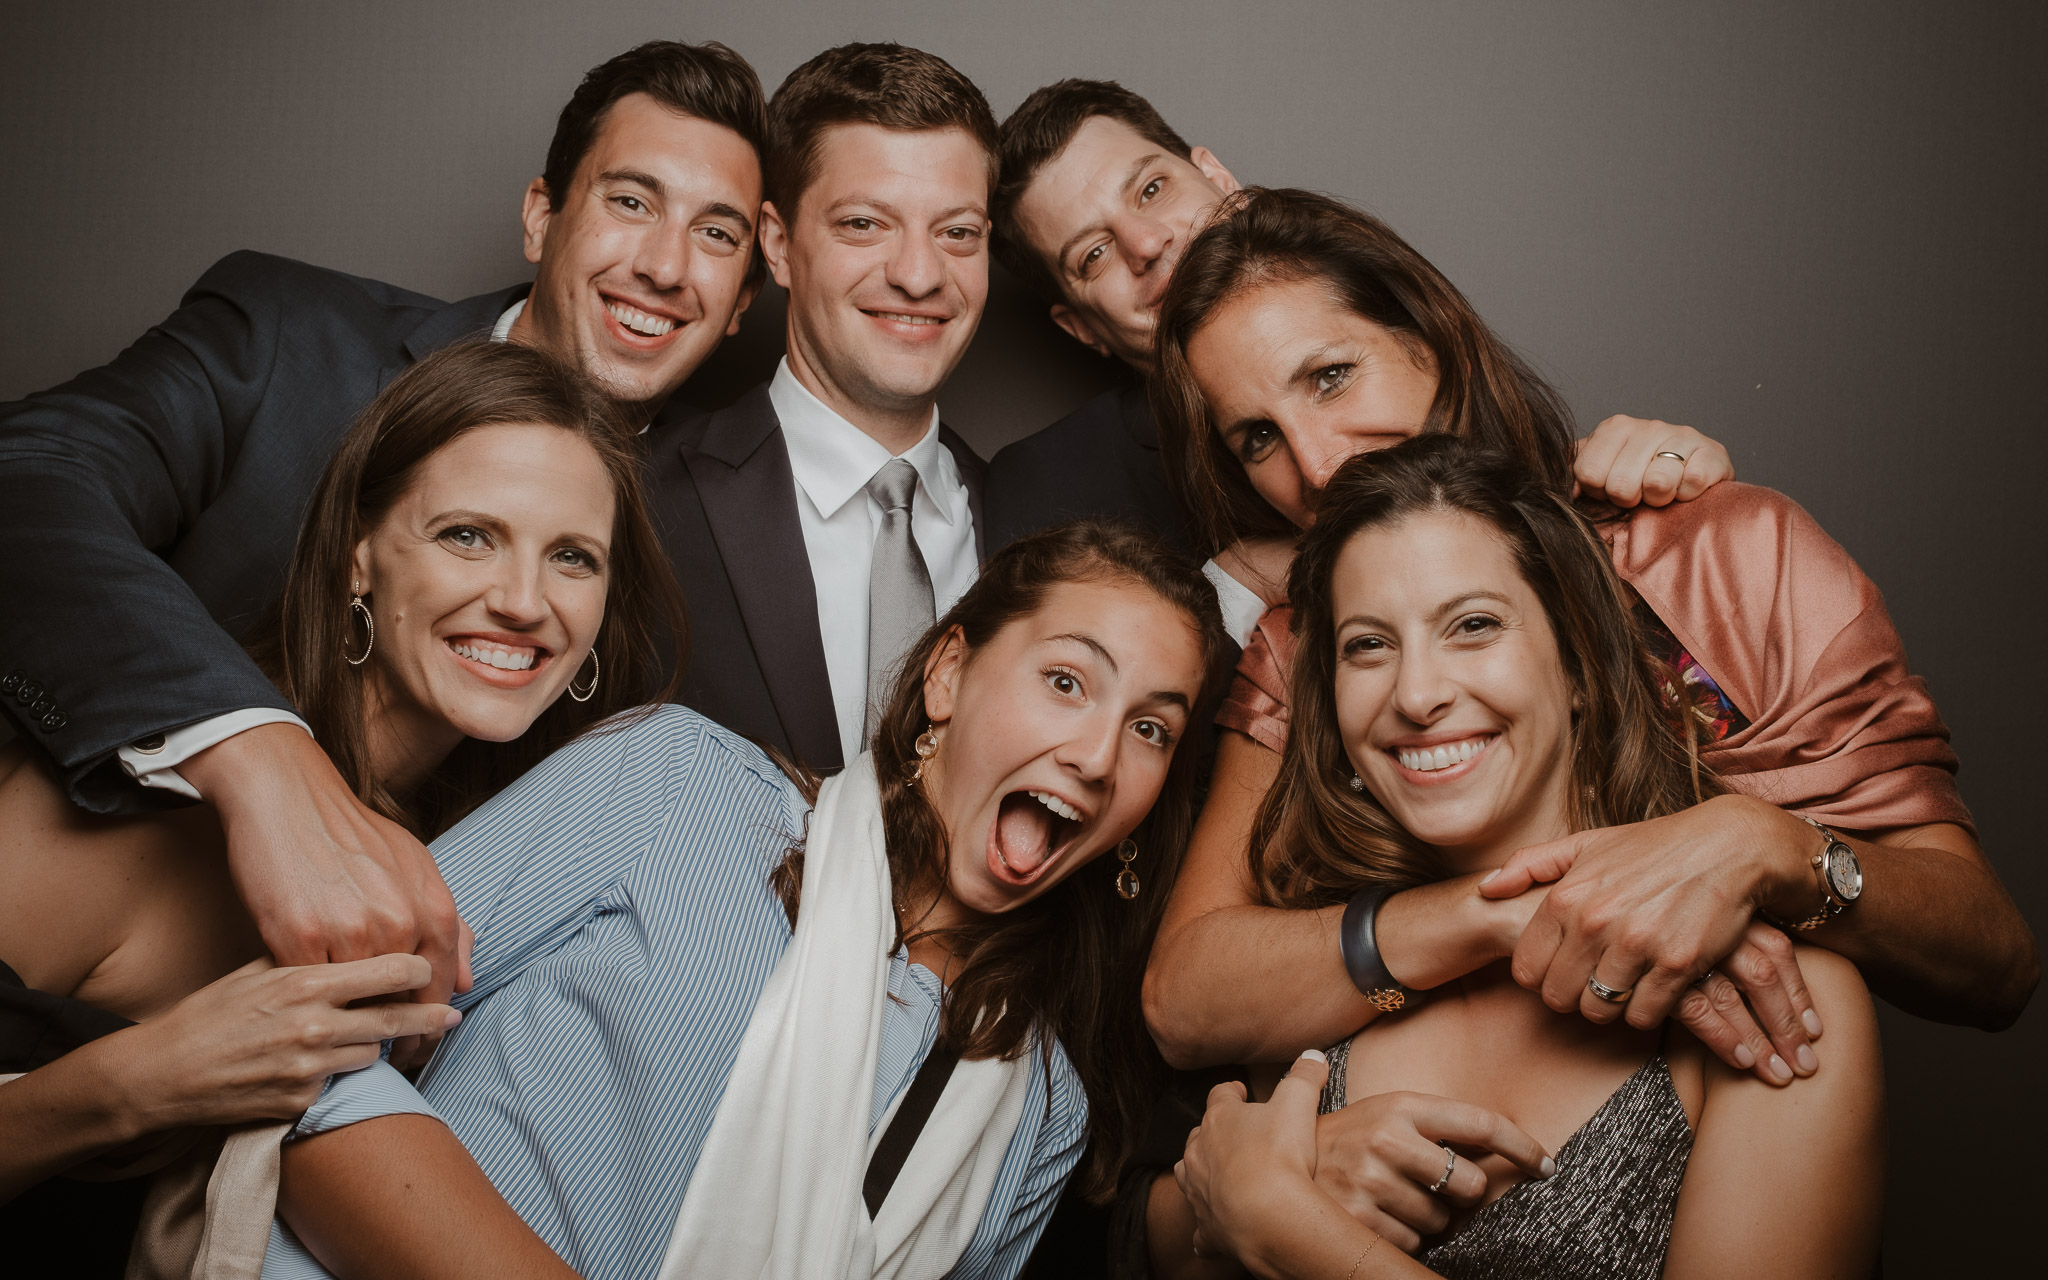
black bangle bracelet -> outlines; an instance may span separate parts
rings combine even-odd
[[[1370,886],[1355,893],[1345,908],[1340,931],[1340,946],[1345,967],[1355,986],[1380,1012],[1393,1012],[1407,1005],[1416,994],[1393,978],[1382,960],[1375,938],[1376,917],[1384,901],[1396,890],[1386,886]]]

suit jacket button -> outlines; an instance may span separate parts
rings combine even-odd
[[[131,744],[133,750],[145,754],[154,754],[162,751],[165,745],[165,737],[161,734],[152,734]]]
[[[15,691],[16,700],[23,705],[30,705],[43,694],[43,687],[32,681],[24,681]]]
[[[61,713],[53,712],[43,717],[41,724],[42,729],[46,732],[54,732],[66,726],[68,718]]]
[[[0,679],[0,694],[11,694],[22,684],[26,677],[22,671],[17,669]]]
[[[56,710],[56,704],[53,698],[45,696],[36,701],[30,708],[31,716],[40,717],[49,714]]]

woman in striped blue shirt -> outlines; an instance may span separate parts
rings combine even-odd
[[[286,1148],[280,1210],[264,1274],[419,1275],[1015,1275],[1087,1145],[1084,1186],[1106,1193],[1152,1084],[1138,996],[1146,949],[1190,823],[1193,760],[1176,750],[1227,671],[1227,645],[1208,583],[1146,538],[1111,527],[1078,524],[1009,547],[909,656],[870,754],[817,791],[735,736],[679,707],[571,745],[434,844],[436,858],[477,941],[464,1021],[414,1088],[381,1065],[338,1079]],[[931,1112],[892,1181],[871,1153],[926,1104]],[[961,1060],[935,1096],[917,1087],[936,1051]]]

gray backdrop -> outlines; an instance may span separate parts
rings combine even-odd
[[[1617,410],[1695,424],[1729,444],[1742,474],[1800,499],[1878,581],[1952,728],[1986,846],[2038,930],[2048,887],[2037,857],[2044,732],[2041,541],[2034,509],[2048,466],[2035,383],[2042,371],[2048,23],[2038,6],[1908,2],[1706,6],[1292,3],[749,3],[720,8],[630,2],[10,4],[0,76],[0,400],[106,360],[174,306],[182,289],[219,255],[249,246],[455,298],[522,278],[515,213],[561,105],[585,68],[644,38],[722,39],[753,60],[769,87],[814,51],[849,39],[902,40],[944,55],[982,85],[1000,116],[1037,85],[1069,74],[1122,79],[1248,181],[1318,187],[1364,203],[1404,231],[1567,393],[1586,426]],[[1892,1276],[1944,1274],[2033,1257],[2044,1130],[2040,1064],[2048,1018],[2038,1006],[2002,1036],[1936,1026],[1885,1011],[1893,1142],[1886,1260]],[[947,418],[985,453],[1052,420],[1105,383],[1105,365],[1053,331],[1036,303],[999,279],[981,335],[943,398]],[[766,373],[779,349],[780,300],[767,298],[693,393],[719,400]]]

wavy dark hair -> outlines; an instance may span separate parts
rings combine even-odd
[[[437,834],[589,726],[626,709],[672,697],[680,664],[661,657],[668,645],[681,654],[688,640],[680,592],[647,512],[642,486],[644,461],[634,430],[600,388],[574,366],[530,346],[478,341],[443,348],[401,373],[365,409],[343,438],[310,500],[279,599],[253,631],[248,648],[262,670],[294,704],[349,785],[368,806],[424,838]],[[603,621],[594,649],[600,665],[599,687],[588,702],[559,696],[521,737],[505,744],[466,738],[413,795],[395,795],[370,769],[363,667],[348,665],[342,654],[363,652],[367,638],[348,605],[353,550],[408,490],[422,463],[477,427],[508,423],[549,425],[570,432],[591,446],[605,468],[616,500]]]
[[[1563,399],[1493,332],[1450,281],[1385,223],[1334,198],[1303,190],[1246,188],[1228,197],[1180,259],[1161,305],[1150,391],[1169,481],[1214,550],[1243,538],[1264,535],[1293,536],[1299,531],[1253,489],[1239,461],[1225,448],[1187,360],[1188,344],[1219,307],[1261,285],[1309,281],[1325,287],[1336,302],[1429,355],[1439,383],[1423,429],[1470,438],[1505,451],[1559,492],[1570,492],[1575,449],[1572,420]]]
[[[1280,771],[1255,820],[1249,855],[1253,882],[1267,904],[1294,907],[1330,905],[1373,883],[1404,887],[1445,878],[1447,872],[1434,850],[1411,837],[1369,791],[1354,791],[1346,784],[1354,771],[1338,729],[1334,693],[1336,649],[1332,575],[1341,552],[1358,534],[1431,512],[1456,512],[1476,518],[1500,536],[1544,609],[1577,704],[1571,722],[1569,819],[1575,831],[1629,823],[1680,812],[1721,791],[1698,761],[1698,721],[1683,690],[1654,656],[1597,532],[1560,492],[1505,452],[1433,434],[1351,459],[1332,477],[1292,567],[1289,586],[1297,645],[1289,684],[1290,732]]]
[[[1134,833],[1142,893],[1130,902],[1116,894],[1116,860],[1098,857],[1037,898],[1007,913],[948,934],[946,941],[961,963],[946,992],[939,1035],[968,1059],[1018,1056],[1037,1044],[1048,1057],[1055,1038],[1066,1052],[1088,1095],[1090,1150],[1079,1176],[1084,1193],[1100,1201],[1113,1193],[1117,1171],[1138,1140],[1164,1065],[1143,1023],[1140,994],[1146,960],[1193,826],[1199,752],[1185,738],[1176,750],[1158,799]],[[1059,584],[1110,581],[1150,592],[1180,612],[1199,637],[1204,665],[1203,687],[1190,719],[1189,737],[1198,732],[1229,676],[1233,656],[1212,587],[1197,569],[1153,536],[1124,525],[1091,520],[1073,522],[1018,540],[992,558],[961,600],[927,632],[906,657],[872,744],[898,918],[932,900],[946,884],[948,833],[925,791],[905,783],[916,757],[913,743],[928,725],[923,690],[926,671],[951,633],[961,632],[971,655],[1010,624],[1035,612]],[[774,873],[773,884],[794,922],[798,910],[803,854],[795,849]],[[900,924],[895,947],[906,943]]]

